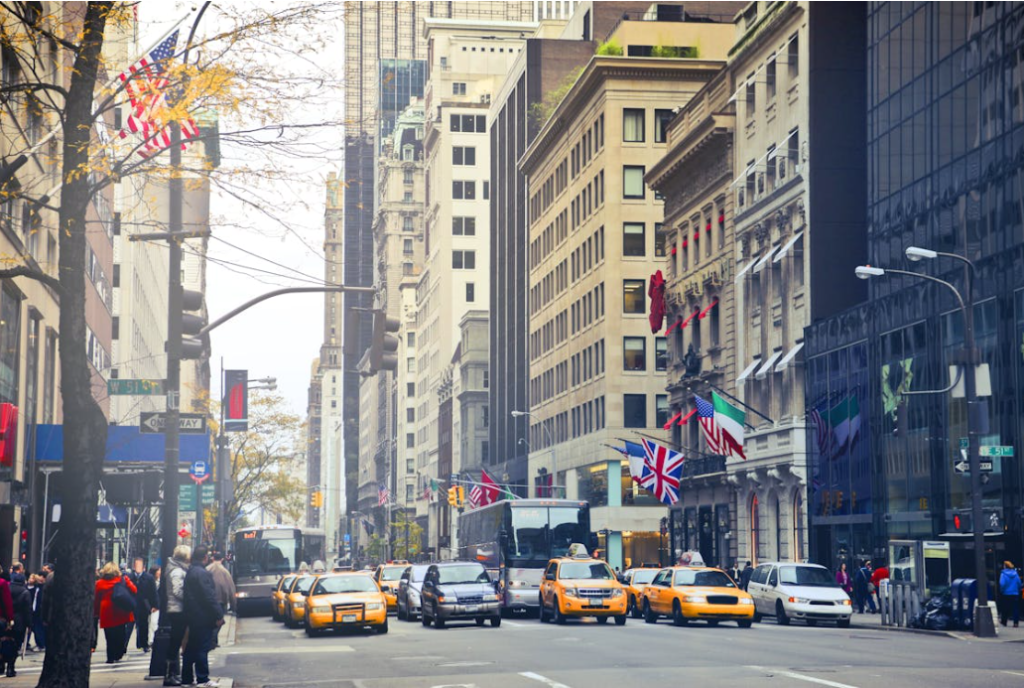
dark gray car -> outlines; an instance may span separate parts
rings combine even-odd
[[[421,623],[427,627],[432,621],[436,628],[444,628],[447,621],[464,620],[474,620],[480,627],[489,620],[493,628],[501,625],[500,599],[495,585],[482,565],[476,562],[449,562],[430,565],[423,582],[421,598],[422,602]]]
[[[430,565],[426,564],[409,566],[403,573],[396,592],[397,604],[397,613],[399,620],[412,621],[419,615],[421,608],[422,585]]]

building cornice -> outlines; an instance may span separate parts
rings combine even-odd
[[[735,129],[735,113],[712,113],[691,130],[678,144],[673,146],[661,160],[647,173],[645,180],[653,188],[663,183],[667,177],[675,173],[706,148],[717,143],[716,138],[725,137],[725,145],[730,145]]]

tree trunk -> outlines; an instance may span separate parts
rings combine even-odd
[[[61,497],[61,519],[52,550],[55,567],[47,651],[39,688],[87,688],[89,681],[95,581],[95,548],[98,484],[102,473],[107,433],[106,418],[92,395],[91,377],[86,351],[85,290],[86,214],[92,196],[87,173],[93,125],[92,104],[107,16],[112,2],[89,2],[84,12],[82,42],[71,73],[68,99],[65,109],[61,202],[59,216],[59,277],[63,292],[60,307],[60,387],[63,406],[63,490]]]

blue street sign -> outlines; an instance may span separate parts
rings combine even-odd
[[[196,460],[191,463],[190,468],[190,475],[194,478],[204,478],[207,474],[207,462],[204,460]]]
[[[345,533],[343,538],[345,543],[349,543],[351,541],[351,537],[350,534],[346,533]]]

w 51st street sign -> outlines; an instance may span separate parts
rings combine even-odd
[[[164,432],[166,425],[166,414],[161,412],[142,412],[140,416],[140,434],[156,434]],[[207,430],[205,414],[179,414],[179,433],[184,434],[206,434]]]

